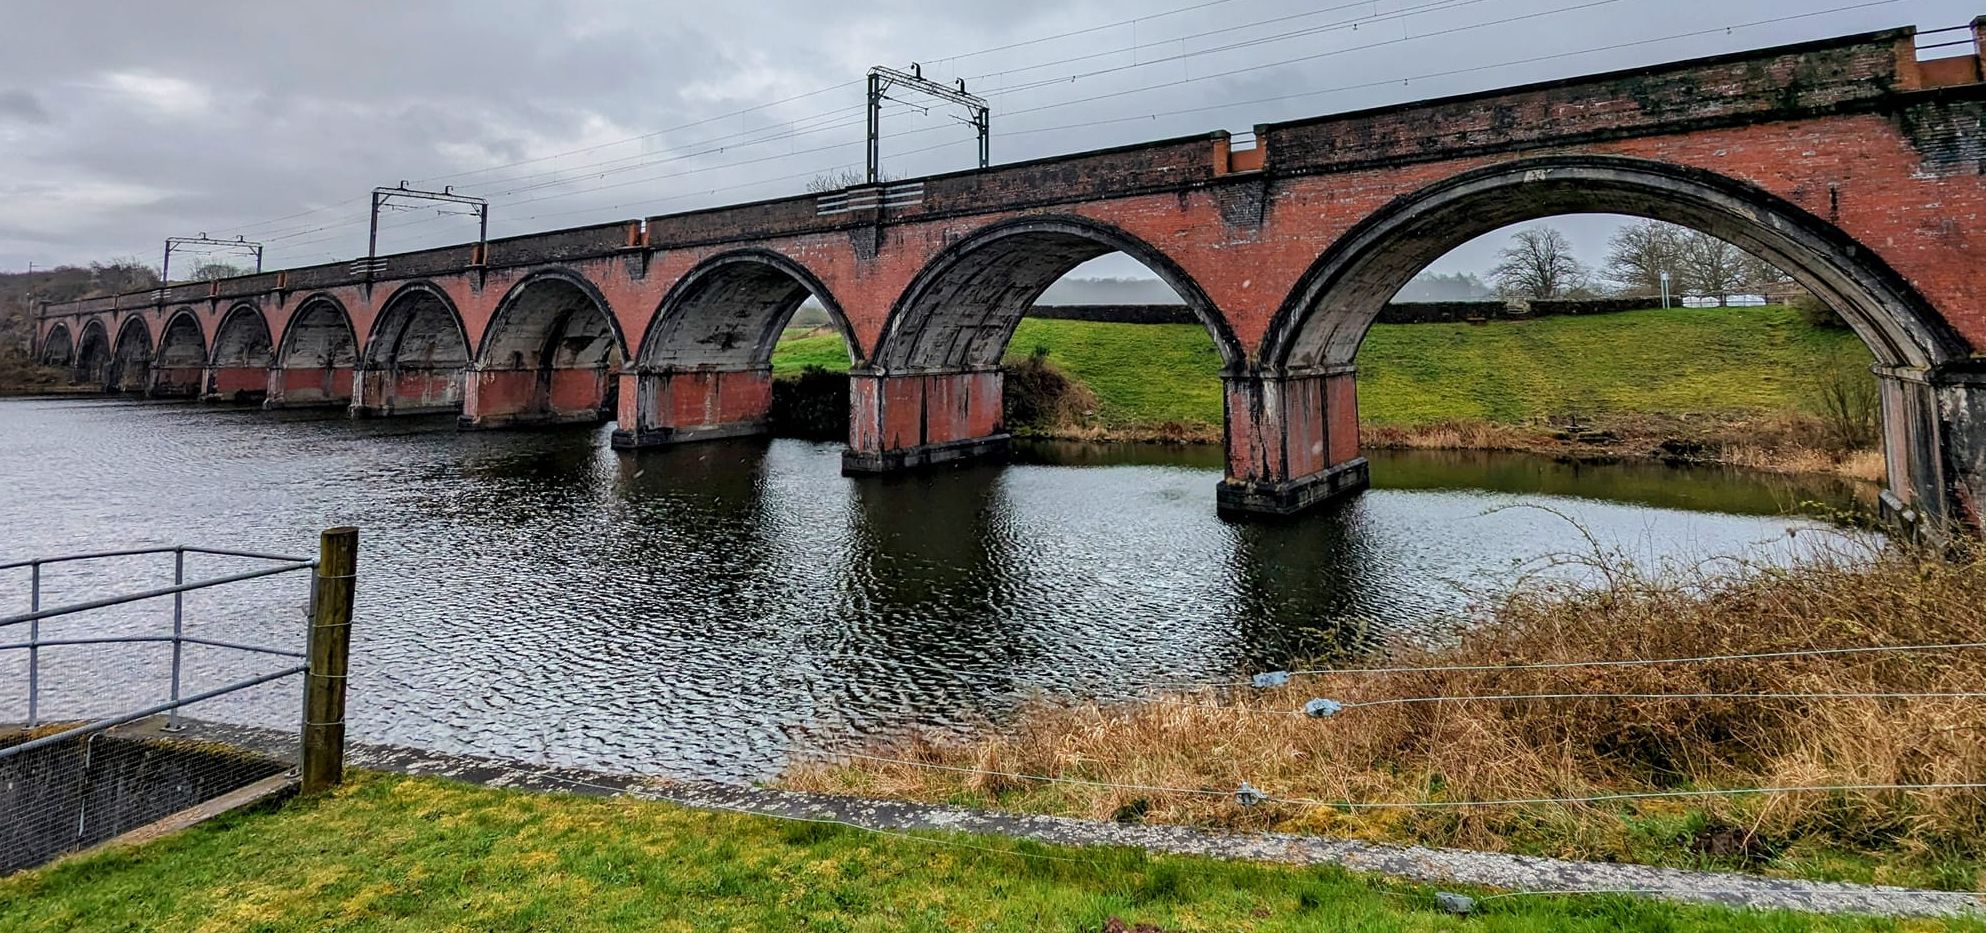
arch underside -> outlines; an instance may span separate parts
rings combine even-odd
[[[842,335],[852,363],[859,360],[858,345],[836,300],[810,271],[784,255],[768,250],[750,249],[715,255],[687,273],[663,299],[637,351],[632,395],[621,400],[624,415],[612,443],[624,448],[760,433],[767,429],[773,400],[772,353],[786,325],[810,296],[819,300]]]
[[[257,367],[266,368],[273,363],[274,355],[269,327],[260,311],[239,307],[224,319],[217,332],[212,358],[215,367]]]
[[[163,331],[159,349],[153,368],[149,390],[152,394],[165,397],[180,397],[198,395],[203,387],[208,356],[203,335],[197,321],[190,312],[183,312],[171,317]]]
[[[877,352],[877,368],[891,372],[948,371],[998,367],[1018,324],[1048,288],[1084,262],[1119,251],[1145,265],[1170,287],[1208,328],[1211,337],[1229,366],[1241,361],[1240,349],[1203,293],[1161,253],[1121,233],[1075,219],[1034,219],[1000,226],[978,235],[937,260],[915,281],[893,313],[883,347]]]
[[[561,276],[547,276],[520,284],[498,309],[468,386],[471,402],[464,412],[465,420],[478,425],[548,421],[598,421],[610,415],[616,396],[616,374],[621,364],[621,340],[607,308],[587,289]]]
[[[211,369],[207,391],[214,397],[248,401],[266,396],[269,386],[269,371],[275,359],[268,323],[258,308],[244,305],[235,308],[223,319],[217,331],[211,356]]]
[[[282,347],[272,354],[277,371],[271,382],[274,404],[296,407],[350,402],[357,363],[356,339],[348,317],[340,306],[330,300],[313,300],[303,304],[285,329]]]
[[[809,285],[781,266],[759,261],[737,259],[695,273],[665,302],[645,343],[639,360],[647,368],[698,368],[739,370],[767,366],[785,324],[812,293]]]
[[[1307,273],[1267,333],[1260,356],[1263,371],[1281,379],[1348,380],[1357,350],[1383,306],[1420,270],[1461,243],[1511,224],[1571,213],[1618,213],[1674,223],[1720,238],[1780,269],[1838,311],[1871,350],[1882,371],[1923,372],[1969,355],[1967,344],[1905,280],[1844,232],[1787,201],[1734,179],[1682,166],[1621,157],[1571,156],[1528,159],[1473,170],[1397,200],[1347,232]],[[1945,454],[1934,391],[1920,381],[1882,378],[1885,455],[1893,494],[1912,507],[1942,509],[1947,492]],[[1347,389],[1342,402],[1323,405],[1326,421],[1356,429],[1355,398]]]
[[[105,387],[113,391],[142,392],[149,388],[153,351],[149,329],[140,317],[132,316],[120,326]]]
[[[112,350],[106,329],[100,321],[92,320],[83,327],[77,346],[74,379],[78,384],[106,384],[111,364]]]
[[[39,359],[44,365],[65,366],[73,362],[75,355],[74,339],[68,327],[64,324],[59,323],[51,327],[43,342]]]
[[[1695,229],[1731,243],[1781,269],[1841,313],[1884,366],[1930,366],[1963,352],[1923,303],[1882,270],[1869,268],[1872,255],[1810,216],[1765,194],[1733,190],[1737,182],[1713,183],[1686,169],[1622,159],[1596,159],[1565,163],[1547,159],[1494,167],[1444,184],[1431,193],[1410,196],[1347,235],[1317,267],[1283,314],[1300,320],[1272,331],[1261,357],[1270,368],[1296,372],[1350,365],[1369,327],[1385,304],[1429,263],[1471,239],[1509,225],[1563,214],[1612,213],[1655,219]]]
[[[463,401],[464,373],[471,358],[464,330],[453,308],[433,292],[418,290],[403,294],[388,304],[365,351],[365,398],[359,402],[366,411],[409,413],[460,409]]]

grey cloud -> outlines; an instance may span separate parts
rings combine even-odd
[[[1356,8],[1291,0],[1023,0],[1004,2],[763,0],[733,3],[513,0],[405,2],[133,4],[103,0],[15,0],[0,82],[0,177],[33,184],[26,206],[9,205],[35,225],[0,231],[0,267],[154,252],[162,237],[197,231],[268,239],[274,265],[344,259],[364,248],[363,193],[373,185],[428,178],[493,196],[493,231],[502,235],[797,192],[809,173],[861,158],[859,77],[868,64],[923,62],[934,76],[977,75],[1071,57],[1079,61],[1011,77],[976,80],[975,89],[1101,68],[1141,61],[1428,0],[1376,0]],[[1499,0],[1348,33],[1309,36],[994,96],[995,160],[1010,160],[1259,122],[1915,21],[1929,26],[1966,22],[1974,12],[1961,0],[1924,0],[1678,43],[1398,86],[1387,79],[1811,10],[1802,0],[1624,0],[1607,8],[1549,19],[1549,28],[1491,28],[1364,50],[1349,47],[1532,10],[1572,6],[1575,0]],[[890,171],[905,175],[968,166],[970,136],[941,113],[892,115],[884,148]],[[462,237],[459,225],[406,215],[391,218],[384,242],[405,249]],[[672,127],[685,128],[649,139],[496,172],[460,173]],[[808,135],[752,146],[745,135],[821,114]],[[1209,78],[1217,72],[1338,47],[1348,51],[1300,64]],[[1172,86],[1024,114],[1026,109],[1168,81]],[[1061,39],[962,58],[962,53],[1115,23]],[[730,112],[825,86],[835,90],[741,116]],[[1272,104],[1230,102],[1366,85]],[[552,179],[530,177],[564,169],[565,186],[517,191]],[[1278,16],[1286,23],[1204,34]],[[276,217],[336,205],[297,219]]]
[[[46,124],[51,122],[51,116],[34,95],[26,91],[18,90],[0,90],[0,120],[9,120],[31,124]]]

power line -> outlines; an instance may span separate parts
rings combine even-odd
[[[1434,36],[1506,24],[1564,12],[1619,2],[1619,0],[1590,0],[1584,3],[1569,7],[1537,12],[1480,23],[1464,25],[1450,30],[1345,49],[1328,51],[1283,62],[1209,75],[1142,88],[1138,88],[1016,111],[1009,115],[1017,115],[1036,112],[1154,89],[1159,89],[1228,75],[1291,62],[1309,60]],[[734,162],[676,173],[640,178],[614,184],[584,188],[563,194],[507,203],[506,207],[552,198],[573,196],[597,191],[606,190],[707,171],[771,161],[840,148],[839,144],[756,159]],[[701,154],[712,154],[705,152],[668,157],[648,164],[658,164],[670,161],[678,161]],[[926,132],[932,132],[939,128],[934,127],[894,134],[884,138],[894,138]],[[318,232],[338,225],[329,225],[309,230],[304,232]],[[1882,0],[1882,2],[1896,2],[1896,0]],[[272,241],[283,237],[270,237]]]
[[[1121,118],[1100,122],[1121,122],[1317,96],[1330,93],[1460,75],[1703,36],[1894,4],[1901,0],[1872,0],[1843,6],[1568,51],[1404,77],[1376,80],[1326,89],[1154,113],[1138,117]],[[1007,116],[1017,116],[1171,87],[1282,65],[1525,20],[1604,5],[1616,0],[1592,0],[1586,3],[1466,25],[1426,34],[1304,56],[1272,63],[1057,102],[1010,112]],[[793,157],[841,148],[833,145],[763,158],[724,164],[590,188],[518,202],[525,203],[567,197],[703,172]],[[1096,120],[1073,124],[1008,132],[1011,136],[1098,125]],[[943,127],[932,127],[892,134],[887,139],[934,131]],[[344,225],[329,224],[302,232],[316,232]],[[936,146],[899,154],[908,155],[945,147]],[[590,209],[566,213],[585,213]]]
[[[577,149],[454,173],[420,178],[421,183],[441,181],[531,164],[644,140],[688,128],[740,116],[861,84],[861,81],[848,81],[819,88],[763,104],[759,104],[663,129]],[[957,61],[986,54],[1034,45],[1226,4],[1235,0],[1208,0],[1165,11],[1110,23],[980,49],[939,58],[934,61]],[[364,200],[366,196],[361,195],[328,205],[292,213],[268,220],[229,225],[219,229],[241,232],[273,223],[305,216]]]
[[[1069,75],[1046,78],[990,89],[988,93],[1005,94],[1210,55],[1296,38],[1306,37],[1350,28],[1354,30],[1361,25],[1406,19],[1412,16],[1447,11],[1480,4],[1490,0],[1433,0],[1420,6],[1404,8],[1384,15],[1358,17],[1208,48]],[[1294,17],[1281,18],[1194,34],[1181,38],[1193,38],[1241,29]],[[1036,67],[1049,67],[1054,64],[1064,64],[1117,54],[1124,50],[1111,50],[1072,58]],[[1346,8],[1341,6],[1297,15],[1306,16]],[[1016,73],[1030,69],[1016,69],[1008,73]],[[1167,40],[1163,45],[1180,40]]]

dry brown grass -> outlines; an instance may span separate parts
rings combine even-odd
[[[1414,697],[1519,694],[1986,692],[1986,649],[1559,670],[1301,676],[1287,688],[1202,690],[1130,702],[1030,705],[1008,726],[963,742],[908,741],[875,752],[881,756],[958,767],[1222,793],[1190,794],[1037,782],[864,761],[796,766],[785,781],[797,787],[919,799],[964,800],[1084,816],[1325,833],[1569,856],[1687,862],[1721,845],[1747,855],[1813,851],[1873,853],[1886,862],[1924,866],[1986,858],[1986,792],[1848,792],[1462,809],[1356,809],[1285,803],[1242,809],[1228,795],[1244,778],[1272,795],[1330,801],[1474,801],[1704,788],[1976,782],[1986,779],[1986,703],[1976,699],[1780,699],[1477,701],[1350,708],[1327,720],[1289,714],[1314,695],[1355,703]],[[1859,545],[1821,553],[1798,567],[1646,573],[1610,560],[1589,564],[1602,585],[1577,588],[1539,578],[1486,609],[1483,624],[1446,651],[1396,651],[1388,666],[1485,665],[1761,653],[1842,647],[1986,641],[1986,562]],[[1970,887],[1969,869],[1874,877]],[[1725,843],[1703,843],[1713,830],[1728,837]]]
[[[1550,421],[1515,424],[1467,421],[1408,426],[1363,425],[1360,442],[1370,449],[1463,449],[1516,451],[1583,460],[1632,458],[1733,465],[1769,472],[1796,474],[1828,474],[1875,482],[1885,478],[1884,461],[1881,451],[1839,443],[1840,432],[1820,417],[1796,412],[1734,412],[1698,415],[1616,414],[1586,421],[1575,429]]]

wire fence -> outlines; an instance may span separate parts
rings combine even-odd
[[[167,546],[81,553],[0,564],[0,575],[26,575],[27,612],[0,616],[0,656],[20,682],[18,722],[0,704],[0,873],[41,864],[271,778],[292,774],[305,764],[310,723],[298,705],[307,674],[313,672],[299,624],[286,632],[279,621],[262,612],[250,633],[233,626],[210,632],[188,598],[218,590],[235,593],[251,582],[318,570],[319,559],[218,548]],[[227,718],[229,709],[245,702],[261,708],[289,709],[290,740],[253,751],[197,738],[202,717]],[[93,593],[112,588],[113,594],[48,605],[48,584],[59,573]],[[147,574],[132,562],[171,558],[171,583],[131,588]],[[102,695],[133,696],[130,687],[157,674],[155,702],[125,700],[106,710]],[[324,579],[315,574],[305,614],[314,617]],[[193,560],[233,565],[216,572],[190,573]],[[337,717],[342,730],[342,662]],[[319,639],[314,622],[309,645]]]

